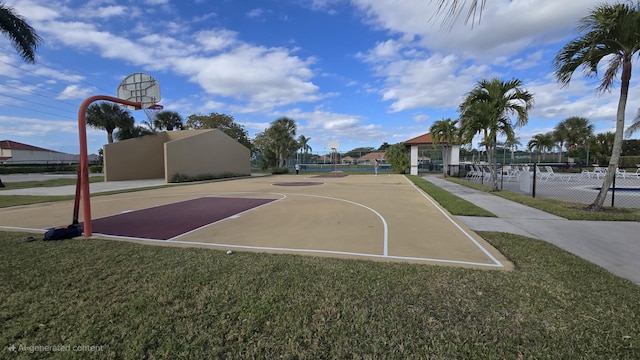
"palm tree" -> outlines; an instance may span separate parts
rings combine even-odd
[[[142,137],[148,135],[156,134],[155,132],[145,127],[139,126],[134,126],[126,128],[121,128],[117,131],[114,132],[114,138],[116,141],[120,141],[133,138]]]
[[[459,142],[459,133],[460,131],[457,126],[459,121],[448,118],[447,119],[437,120],[430,128],[430,132],[434,148],[443,143],[442,147],[443,151],[443,174],[446,178],[449,162],[449,147],[454,143]]]
[[[597,211],[602,210],[609,189],[613,181],[619,161],[622,145],[625,117],[625,111],[632,72],[632,58],[640,49],[640,2],[631,2],[625,3],[599,5],[580,21],[578,28],[582,35],[566,44],[554,58],[555,75],[562,84],[568,85],[574,73],[580,68],[588,75],[597,76],[600,63],[604,60],[607,64],[598,89],[602,92],[610,90],[619,72],[620,76],[621,86],[617,112],[615,138],[609,163],[607,174],[604,178],[602,187],[593,203],[588,207],[592,210]]]
[[[553,132],[549,132],[544,134],[537,134],[533,136],[528,143],[527,146],[528,151],[538,151],[538,158],[537,162],[540,162],[540,153],[545,153],[552,150],[555,143],[554,138]]]
[[[504,142],[504,146],[511,151],[511,160],[513,163],[514,159],[514,151],[517,151],[519,146],[522,146],[522,144],[519,137],[515,136],[513,138],[509,139],[508,139]]]
[[[586,139],[593,135],[594,125],[590,124],[588,119],[581,117],[577,117],[573,116],[566,119],[557,125],[562,126],[566,132],[566,137],[565,139],[567,150],[576,150],[579,146],[584,146]]]
[[[474,88],[467,96],[459,108],[462,123],[461,130],[463,139],[467,142],[477,133],[482,133],[487,147],[494,192],[498,191],[497,160],[496,148],[498,135],[504,135],[509,140],[515,138],[514,129],[525,125],[528,121],[528,112],[533,105],[533,94],[523,89],[523,83],[517,79],[503,81],[497,78],[490,80],[483,80],[478,82]],[[512,124],[511,119],[512,115],[516,117],[516,122]]]
[[[615,134],[611,132],[607,132],[605,133],[599,133],[593,136],[588,139],[589,145],[591,152],[596,164],[601,164],[607,162],[607,156],[611,153],[613,146],[615,142]]]
[[[128,110],[123,109],[120,105],[109,102],[101,102],[90,105],[86,113],[87,125],[100,129],[104,129],[107,133],[109,144],[113,143],[114,139],[113,133],[116,128],[125,129],[131,128],[134,126],[135,120],[131,115]]]
[[[558,162],[562,162],[562,154],[568,135],[568,131],[565,121],[558,123],[552,132],[552,137],[554,141],[558,147]]]
[[[168,131],[173,131],[174,129],[178,130],[182,130],[183,126],[183,120],[180,114],[176,112],[172,111],[161,111],[156,114],[154,122],[154,127],[160,130],[166,129]]]
[[[443,14],[442,26],[452,27],[460,15],[467,4],[467,0],[437,0],[437,9],[434,15],[436,17]],[[465,20],[465,24],[472,20],[472,25],[475,23],[476,15],[480,21],[483,10],[486,4],[486,0],[469,0],[469,6]]]
[[[12,8],[1,3],[0,4],[0,31],[8,37],[16,48],[21,58],[25,61],[31,63],[35,63],[36,59],[35,50],[42,40],[36,32],[20,15],[16,14]]]
[[[278,162],[277,166],[282,167],[286,166],[286,160],[291,151],[295,151],[299,148],[295,138],[297,126],[294,120],[287,117],[281,117],[271,123],[271,125],[265,132]]]
[[[304,151],[305,156],[308,152],[312,151],[312,149],[308,144],[308,143],[311,139],[304,136],[305,135],[300,135],[298,138],[298,143],[300,147],[300,151],[301,155]],[[302,161],[304,164],[304,157],[303,155]]]
[[[636,131],[640,130],[640,109],[638,109],[638,110],[632,124],[629,126],[625,132],[625,136],[628,138],[632,136]]]
[[[12,8],[0,3],[0,31],[6,35],[9,38],[16,48],[21,58],[25,61],[31,63],[35,63],[36,59],[35,50],[42,40],[35,31],[20,15],[16,14]],[[0,187],[5,187],[5,186],[0,178]]]

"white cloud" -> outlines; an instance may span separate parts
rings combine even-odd
[[[107,7],[102,7],[85,12],[86,15],[91,18],[92,17],[107,18],[122,15],[126,13],[126,8],[123,6],[105,6]]]
[[[430,117],[428,115],[424,114],[417,114],[413,116],[413,120],[418,123],[420,123],[428,121]]]
[[[83,99],[90,96],[96,89],[90,88],[82,87],[78,85],[68,85],[56,98],[61,100],[72,99]]]
[[[204,31],[199,32],[195,35],[195,39],[202,48],[202,50],[209,51],[220,51],[225,49],[237,42],[237,33],[235,32],[224,29],[218,29],[214,30]]]
[[[580,18],[586,15],[591,8],[602,1],[598,0],[565,1],[549,0],[493,0],[488,2],[482,14],[482,22],[472,29],[461,20],[449,31],[441,29],[439,19],[433,19],[437,6],[436,2],[421,0],[351,0],[363,12],[369,21],[382,29],[388,30],[392,34],[412,34],[420,37],[424,46],[434,51],[447,53],[452,52],[472,57],[484,56],[495,56],[499,54],[508,54],[522,50],[525,46],[557,41],[559,32],[566,32],[567,28],[573,29]],[[546,34],[543,38],[535,36],[535,34]]]
[[[388,63],[382,63],[376,67],[377,75],[386,78],[384,87],[381,91],[383,101],[392,100],[390,111],[395,112],[421,107],[456,107],[464,93],[468,91],[472,85],[474,78],[463,72],[457,75],[459,63],[457,57],[453,55],[444,56],[436,54],[430,57],[396,61]]]
[[[260,8],[255,8],[251,10],[245,15],[250,18],[262,18],[265,12],[265,10]]]
[[[37,136],[41,136],[53,132],[78,133],[78,125],[77,121],[63,121],[47,119],[39,119],[19,117],[0,116],[0,133],[7,137],[11,137],[16,136],[20,137]]]
[[[290,54],[288,49],[282,48],[270,48],[245,44],[240,44],[229,51],[210,57],[196,57],[176,59],[174,66],[176,71],[189,75],[192,81],[197,82],[208,94],[235,98],[247,101],[249,106],[270,107],[279,106],[301,101],[314,101],[320,98],[318,94],[318,87],[310,81],[313,76],[310,66],[313,62],[313,58],[304,60]]]

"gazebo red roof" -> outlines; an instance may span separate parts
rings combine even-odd
[[[430,133],[427,133],[411,139],[404,142],[405,145],[418,145],[433,144],[433,141]]]

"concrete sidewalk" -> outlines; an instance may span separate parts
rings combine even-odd
[[[100,182],[90,183],[90,193],[96,193],[151,187],[168,185],[164,179],[150,179],[146,180],[115,181],[105,182]],[[20,195],[43,196],[52,196],[75,195],[76,185],[66,185],[68,186],[48,187],[28,188],[9,190],[0,190],[0,196],[5,195]]]
[[[473,230],[482,231],[494,231],[518,234],[546,241],[605,268],[615,274],[628,279],[640,285],[640,222],[584,221],[572,221],[486,193],[447,181],[435,176],[424,176],[426,180],[470,202],[495,214],[498,218],[459,216],[457,217]]]

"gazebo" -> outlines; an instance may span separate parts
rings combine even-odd
[[[418,175],[418,171],[419,147],[424,147],[426,146],[433,147],[433,141],[430,133],[427,133],[408,140],[404,142],[405,146],[410,147],[410,175]],[[459,165],[460,146],[457,143],[446,148],[445,158],[449,159],[448,165],[450,165],[449,172],[449,176],[456,172]],[[437,147],[442,149],[442,143]]]

